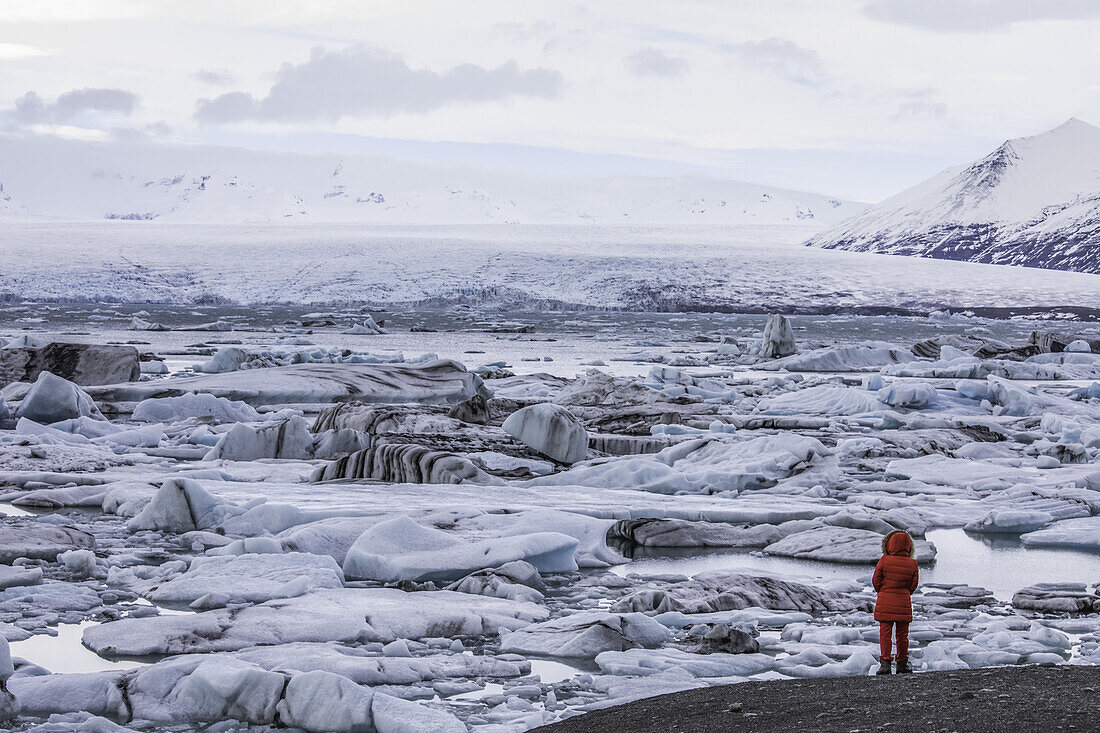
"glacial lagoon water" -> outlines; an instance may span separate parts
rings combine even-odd
[[[1015,535],[975,535],[960,529],[929,530],[926,536],[937,547],[938,553],[934,563],[920,569],[921,583],[983,586],[999,599],[1008,601],[1017,589],[1039,582],[1074,582],[1092,584],[1100,582],[1100,553],[1057,548],[1025,548]],[[874,566],[803,560],[763,554],[757,551],[685,548],[656,548],[638,547],[631,562],[612,568],[618,574],[680,574],[689,576],[706,571],[728,571],[742,569],[786,574],[825,577],[866,578],[868,582]]]

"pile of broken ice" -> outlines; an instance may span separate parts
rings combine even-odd
[[[798,353],[790,323],[776,316],[756,344],[719,343],[701,371],[656,366],[644,377],[623,379],[594,369],[570,381],[539,374],[483,379],[454,361],[370,360],[326,350],[218,351],[197,375],[84,387],[49,372],[0,390],[0,502],[46,513],[0,520],[0,704],[0,717],[29,724],[54,716],[51,730],[111,729],[111,723],[196,724],[228,720],[317,731],[394,730],[523,730],[589,709],[662,692],[755,679],[865,674],[876,664],[877,634],[868,579],[885,533],[903,528],[917,537],[917,561],[927,569],[942,555],[928,531],[963,528],[973,536],[1020,538],[1021,546],[1100,551],[1100,387],[1058,383],[1100,376],[1100,358],[1080,347],[1021,358],[979,358],[945,343],[933,358],[891,343],[841,344]],[[923,584],[914,599],[913,663],[921,671],[1044,662],[1100,665],[1100,596],[1095,585],[1055,577],[998,594],[958,578]],[[20,643],[68,624],[83,624],[84,653],[138,660],[126,667],[79,673],[22,656]],[[629,558],[666,548],[735,552],[727,570],[683,574],[632,574]],[[765,572],[752,562],[771,558],[802,571]],[[838,563],[848,574],[823,573],[818,563]],[[770,367],[767,377],[740,371],[745,365]]]

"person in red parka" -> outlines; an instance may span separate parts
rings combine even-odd
[[[918,586],[918,564],[914,558],[915,548],[912,538],[905,531],[894,531],[887,534],[882,541],[883,555],[877,563],[872,579],[873,588],[878,594],[874,610],[874,617],[880,624],[880,667],[877,674],[891,674],[891,662],[896,658],[892,655],[891,638],[892,627],[896,630],[897,662],[897,673],[907,673],[911,671],[908,665],[908,627],[913,618],[911,596]]]

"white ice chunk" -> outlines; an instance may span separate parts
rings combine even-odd
[[[436,733],[467,733],[467,727],[449,712],[378,692],[373,697],[371,708],[374,727],[378,733],[422,733],[429,731]]]
[[[760,356],[767,358],[783,357],[793,354],[797,351],[793,329],[788,318],[780,314],[769,314],[762,336],[760,351]]]
[[[998,508],[991,511],[980,519],[971,522],[964,527],[968,531],[986,533],[1021,533],[1032,532],[1049,524],[1053,519],[1052,515],[1044,511],[1006,508]]]
[[[603,652],[596,657],[595,662],[605,674],[647,676],[679,667],[695,677],[747,676],[775,669],[776,661],[773,657],[759,653],[728,654],[724,653],[696,654],[673,648],[657,649],[637,649]]]
[[[248,353],[244,349],[234,346],[228,346],[220,349],[207,361],[194,367],[194,371],[202,373],[213,374],[237,371],[242,364],[250,358]]]
[[[371,706],[374,694],[369,687],[362,687],[345,677],[330,672],[315,670],[294,675],[287,685],[283,698],[277,705],[280,720],[287,725],[318,733],[364,733],[372,729]]]
[[[14,671],[13,663],[11,658],[10,649],[8,642],[3,636],[0,636],[0,683],[6,682],[12,675]]]
[[[224,435],[207,455],[205,460],[215,460],[250,461],[268,458],[297,459],[308,459],[313,456],[314,440],[309,429],[310,425],[303,417],[295,415],[283,421],[256,426],[240,423],[236,424]]]
[[[500,651],[504,652],[557,657],[592,658],[604,651],[621,651],[638,647],[649,648],[658,646],[670,637],[667,627],[641,613],[611,613],[599,611],[583,611],[509,632],[502,632]]]
[[[544,532],[484,540],[470,543],[440,530],[422,527],[407,516],[401,516],[378,524],[364,532],[348,551],[343,567],[347,578],[387,581],[410,580],[455,580],[474,571],[497,566],[516,560],[526,560],[542,573],[572,572],[578,568],[573,555],[578,543],[575,538],[552,532]]]
[[[513,630],[546,618],[548,613],[543,607],[529,603],[444,591],[408,593],[391,588],[346,588],[320,591],[231,610],[221,609],[191,614],[131,618],[90,626],[83,631],[83,643],[99,654],[137,655],[191,653],[238,650],[253,646],[299,642],[322,642],[391,641],[398,638],[413,639],[444,636],[476,636],[496,634],[502,629]]]
[[[786,556],[800,559],[847,563],[876,564],[882,555],[881,542],[883,535],[875,531],[838,526],[824,526],[792,534],[765,548],[765,554]],[[936,556],[935,546],[930,542],[923,540],[915,540],[916,558],[919,563],[930,563]]]
[[[21,417],[43,424],[55,423],[64,420],[86,416],[90,416],[100,420],[104,419],[90,396],[74,383],[43,370],[22,401],[18,412]]]
[[[301,403],[320,403],[353,400],[376,403],[394,403],[417,402],[433,404],[452,404],[468,400],[476,394],[486,395],[481,379],[456,361],[437,360],[416,364],[357,364],[311,363],[172,378],[162,380],[90,387],[88,392],[104,402],[139,401],[168,394],[207,393],[233,400],[242,400],[253,406]]]
[[[572,464],[585,458],[588,448],[588,438],[587,433],[581,421],[565,408],[551,403],[542,403],[524,407],[511,414],[503,423],[503,430],[540,453],[562,463]]]
[[[792,372],[841,372],[880,368],[887,365],[913,361],[916,357],[910,350],[891,344],[872,342],[870,343],[840,346],[833,346],[789,356],[761,365],[764,369],[785,369]]]
[[[254,554],[199,557],[193,559],[187,572],[162,584],[148,596],[155,602],[190,603],[210,593],[224,595],[229,603],[250,602],[254,603],[279,598],[301,595],[306,592],[323,588],[338,588],[343,586],[343,573],[331,557],[299,553],[280,554]]]
[[[273,722],[277,703],[282,695],[285,679],[282,674],[264,670],[254,665],[229,657],[219,657],[202,660],[192,671],[181,678],[165,696],[159,707],[171,716],[170,720],[215,721],[230,719],[259,724],[267,724]],[[137,700],[135,707],[142,713],[142,700]]]
[[[172,423],[194,418],[209,419],[215,423],[248,422],[261,420],[260,416],[254,408],[241,401],[233,401],[208,394],[185,394],[178,397],[154,398],[143,400],[135,406],[132,416],[133,420],[145,422]]]
[[[90,550],[71,550],[58,554],[58,560],[62,562],[67,570],[75,576],[81,578],[85,578],[92,577],[96,573],[97,567],[95,554]]]
[[[167,479],[151,500],[140,513],[128,522],[127,527],[131,530],[156,530],[180,533],[214,527],[229,514],[238,511],[236,507],[212,496],[195,481],[187,479]]]
[[[1034,547],[1044,546],[1063,547],[1069,547],[1090,550],[1100,550],[1100,516],[1092,516],[1057,522],[1049,527],[1023,534],[1021,538],[1025,546]]]
[[[714,493],[767,487],[805,468],[815,457],[830,455],[831,451],[814,437],[784,433],[739,442],[713,438],[684,441],[651,455],[623,457],[585,463],[554,475],[528,480],[527,486],[564,485],[615,488],[631,488],[668,494],[685,493]]]
[[[878,393],[878,398],[883,402],[894,407],[921,409],[933,404],[937,398],[937,391],[933,386],[925,382],[896,381],[881,389]]]
[[[879,412],[883,411],[883,404],[872,394],[865,390],[830,384],[823,384],[796,391],[784,393],[776,397],[761,400],[757,407],[757,412],[768,415],[802,415],[843,416]]]

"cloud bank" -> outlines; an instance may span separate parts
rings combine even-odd
[[[558,71],[542,68],[521,70],[513,60],[491,69],[471,64],[463,64],[441,72],[425,69],[411,69],[400,55],[374,48],[355,47],[338,52],[315,47],[308,61],[297,65],[285,64],[275,73],[276,81],[264,97],[258,98],[247,92],[236,91],[197,102],[195,118],[204,123],[226,123],[250,120],[281,122],[299,122],[355,116],[389,117],[401,113],[424,113],[449,104],[494,102],[522,96],[553,99],[561,92],[562,80]]]
[[[17,100],[11,114],[17,123],[29,125],[38,124],[52,124],[69,122],[84,113],[91,112],[124,115],[131,115],[138,105],[139,97],[135,94],[126,90],[111,88],[86,88],[70,90],[62,94],[52,103],[47,102],[34,91],[29,91]]]

